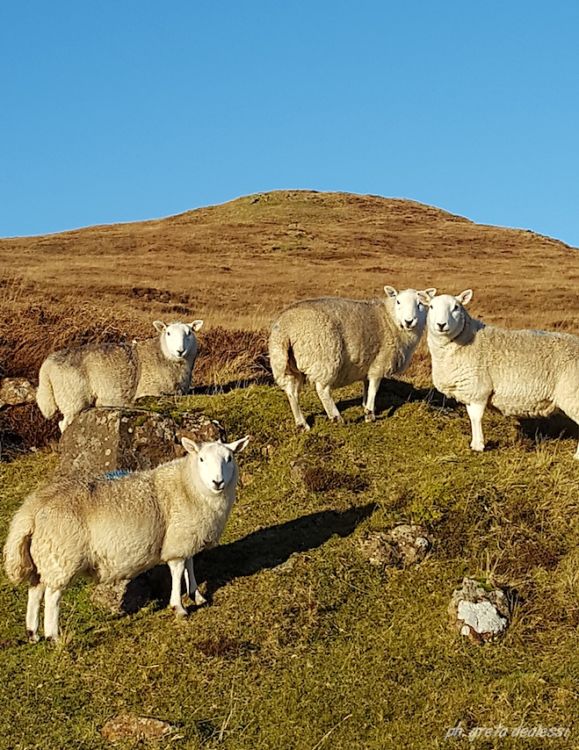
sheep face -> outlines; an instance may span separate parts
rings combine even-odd
[[[236,478],[236,467],[234,454],[243,450],[249,441],[249,435],[230,443],[215,442],[205,443],[197,443],[187,438],[182,438],[182,445],[196,463],[197,474],[205,488],[212,493],[220,495]]]
[[[473,292],[469,289],[456,296],[450,295],[440,295],[433,298],[431,302],[428,317],[428,326],[431,334],[452,339],[458,335],[464,327],[466,314],[464,308],[469,303],[472,298]]]
[[[161,334],[161,346],[164,353],[168,359],[175,360],[188,359],[191,355],[196,353],[197,345],[196,339],[193,332],[199,330],[203,324],[203,320],[197,320],[187,324],[177,322],[167,325],[161,321],[154,321],[154,328]]]
[[[422,291],[411,289],[398,292],[395,288],[385,285],[384,290],[387,296],[394,300],[394,314],[398,325],[405,330],[409,330],[423,326],[426,319],[427,306],[436,292],[435,288]]]

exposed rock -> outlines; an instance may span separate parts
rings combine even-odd
[[[24,378],[3,378],[0,382],[0,409],[9,406],[16,406],[35,402],[36,396],[36,390],[28,380]]]
[[[137,741],[156,740],[164,738],[175,733],[176,728],[167,722],[152,718],[144,717],[129,713],[122,713],[106,722],[101,729],[101,733],[105,740],[114,743],[129,740]]]
[[[369,531],[360,543],[361,552],[371,564],[380,567],[404,567],[421,562],[425,558],[432,548],[432,538],[424,527],[417,525],[400,524],[387,532],[375,531]]]
[[[153,412],[128,408],[96,408],[83,411],[62,434],[59,445],[60,461],[60,473],[65,474],[73,473],[77,476],[97,476],[119,469],[136,470],[153,468],[162,463],[185,454],[180,442],[181,437],[186,436],[201,442],[223,438],[225,434],[220,424],[204,415],[185,415],[179,425],[172,418]]]
[[[482,643],[494,640],[504,635],[510,622],[511,610],[509,599],[503,590],[496,588],[490,588],[473,579],[464,578],[461,588],[454,590],[448,609],[452,624],[463,636],[468,637],[473,643]]]

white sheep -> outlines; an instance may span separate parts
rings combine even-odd
[[[50,420],[59,410],[64,417],[58,424],[62,432],[83,409],[92,406],[126,406],[143,396],[155,396],[187,393],[190,387],[192,372],[197,354],[197,342],[194,333],[204,324],[201,319],[188,324],[178,322],[167,325],[159,320],[152,323],[160,336],[131,344],[94,344],[57,351],[46,358],[39,371],[39,384],[36,397],[38,405],[44,417]]]
[[[269,355],[275,381],[286,393],[297,426],[307,430],[308,426],[299,404],[299,393],[307,378],[314,383],[321,402],[329,418],[335,421],[343,421],[331,394],[331,388],[344,386],[357,381],[364,381],[363,404],[367,422],[375,419],[375,397],[382,378],[403,372],[407,367],[424,330],[426,315],[426,308],[436,289],[417,291],[413,289],[397,292],[392,286],[384,286],[386,298],[366,301],[337,298],[322,298],[298,302],[285,309],[273,325],[269,341]]]
[[[432,360],[432,374],[435,387],[444,394],[466,405],[472,428],[471,449],[483,452],[485,445],[482,427],[482,418],[488,402],[506,415],[525,417],[547,416],[559,409],[579,425],[579,337],[563,333],[555,333],[533,330],[512,330],[486,325],[481,321],[471,318],[465,308],[472,298],[473,292],[469,289],[456,296],[448,295],[435,296],[430,303],[427,340]],[[579,446],[574,458],[579,459]]]
[[[202,602],[193,571],[193,556],[204,548],[217,545],[235,500],[238,471],[234,453],[243,450],[249,440],[248,436],[230,443],[215,442],[198,444],[186,438],[181,439],[188,455],[150,470],[135,472],[111,481],[104,477],[90,481],[62,480],[31,493],[13,517],[4,549],[4,564],[8,576],[13,583],[29,582],[26,628],[30,641],[37,641],[40,604],[45,598],[44,632],[46,639],[57,639],[59,608],[62,591],[77,574],[87,574],[105,583],[132,578],[160,563],[169,564],[172,580],[170,604],[178,615],[187,615],[181,600],[181,581],[187,568],[188,593],[195,593],[196,604]]]

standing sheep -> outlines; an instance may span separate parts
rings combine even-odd
[[[506,415],[525,417],[549,416],[558,408],[579,425],[579,337],[568,334],[529,330],[512,330],[486,325],[481,321],[471,318],[465,308],[472,298],[473,292],[469,289],[456,296],[440,294],[431,301],[428,317],[428,344],[432,360],[432,374],[435,387],[444,394],[465,404],[471,422],[472,434],[471,449],[483,452],[485,444],[482,428],[482,418],[488,402]],[[574,457],[579,460],[579,446]]]
[[[286,392],[297,427],[309,429],[299,404],[299,393],[306,379],[313,381],[322,404],[330,420],[343,421],[331,394],[331,388],[345,386],[357,381],[364,381],[363,404],[367,421],[373,421],[376,395],[381,379],[403,372],[407,367],[424,330],[426,315],[426,307],[437,290],[417,291],[413,289],[397,292],[393,287],[385,286],[386,298],[377,300],[362,301],[337,298],[322,298],[299,302],[285,309],[273,326],[269,341],[269,353],[273,374],[277,384]]]
[[[244,449],[249,440],[247,436],[231,443],[217,442],[198,444],[186,438],[181,441],[189,455],[147,471],[136,472],[112,481],[103,477],[89,482],[77,480],[62,480],[31,493],[12,519],[4,549],[4,562],[7,575],[13,583],[29,582],[26,628],[30,641],[37,641],[40,604],[45,599],[44,632],[46,639],[58,639],[59,602],[63,590],[78,573],[90,574],[103,583],[132,578],[162,562],[169,564],[172,580],[170,603],[177,615],[187,615],[181,601],[181,582],[186,568],[189,593],[195,592],[195,603],[203,602],[194,577],[192,557],[203,549],[218,543],[235,499],[238,470],[233,454]]]
[[[37,395],[37,403],[44,417],[50,420],[58,410],[64,417],[58,424],[62,433],[82,410],[90,406],[125,406],[142,396],[155,396],[187,392],[190,386],[192,372],[197,354],[197,342],[193,331],[198,331],[204,323],[200,319],[187,324],[177,322],[168,325],[158,320],[153,325],[161,336],[130,344],[96,344],[58,351],[48,356],[40,368]]]

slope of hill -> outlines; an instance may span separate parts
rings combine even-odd
[[[37,296],[44,306],[89,299],[110,307],[129,319],[190,312],[212,324],[223,323],[239,328],[264,326],[276,310],[294,299],[324,294],[364,297],[379,295],[385,282],[397,286],[436,286],[448,292],[474,286],[476,310],[496,321],[522,325],[564,326],[579,319],[579,253],[560,242],[525,231],[478,225],[464,218],[411,201],[337,193],[318,193],[310,191],[281,191],[244,197],[219,206],[203,208],[168,218],[146,222],[94,227],[41,237],[6,239],[0,241],[2,276],[23,278],[27,300]]]

